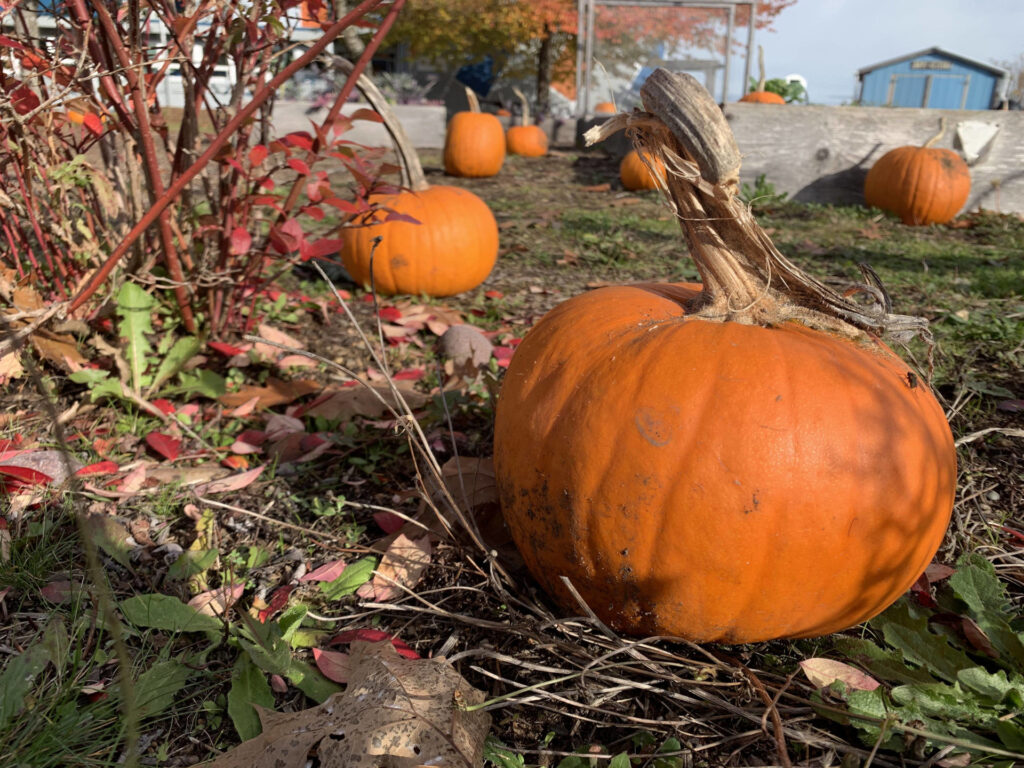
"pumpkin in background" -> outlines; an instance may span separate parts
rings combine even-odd
[[[446,174],[462,177],[488,177],[496,175],[501,169],[505,156],[505,131],[497,116],[481,112],[476,94],[467,86],[466,93],[470,110],[458,112],[452,116],[447,128],[444,150],[444,166]]]
[[[758,82],[755,88],[741,97],[740,102],[761,103],[782,104],[786,103],[785,99],[780,95],[774,92],[765,90],[766,76],[763,47],[759,45],[758,50],[759,78]]]
[[[927,386],[873,332],[886,327],[911,333],[927,326],[922,319],[872,312],[797,269],[779,253],[737,195],[740,155],[721,110],[695,78],[657,68],[640,90],[648,114],[620,115],[588,132],[588,142],[628,127],[654,155],[674,153],[667,167],[692,169],[693,175],[669,172],[665,181],[703,285],[664,283],[603,288],[574,297],[545,315],[520,343],[503,380],[496,413],[494,455],[497,486],[503,514],[528,569],[543,588],[572,615],[581,614],[581,599],[606,624],[627,634],[679,636],[697,642],[736,643],[815,636],[847,628],[879,613],[915,583],[938,549],[951,515],[956,483],[956,451],[943,409]],[[666,125],[690,127],[672,137]]]
[[[512,115],[511,111],[505,108],[498,108],[496,111],[496,115],[500,117],[511,117]]]
[[[965,204],[970,192],[971,181],[969,168],[962,158],[953,150],[932,147],[945,133],[945,117],[940,119],[940,132],[920,147],[908,146],[896,148],[884,154],[869,170],[865,179],[864,195],[867,204],[895,214],[907,225],[943,224],[951,220]]]
[[[595,105],[594,110],[594,114],[613,114],[617,113],[616,105],[612,102],[600,102]]]
[[[445,185],[431,186],[427,183],[419,160],[401,125],[383,97],[365,74],[356,84],[380,115],[393,140],[403,173],[403,186],[408,188],[394,195],[372,195],[369,202],[383,207],[355,226],[341,228],[341,261],[356,283],[374,288],[378,293],[447,296],[472,289],[484,281],[495,264],[498,250],[498,229],[494,215],[484,201],[468,190]],[[391,211],[415,219],[418,223],[388,218]]]
[[[636,149],[632,149],[624,156],[620,164],[619,175],[624,188],[633,191],[657,189],[657,182],[649,167]],[[666,170],[661,158],[653,157],[648,153],[644,153],[648,163],[652,165],[655,171],[663,179]]]
[[[539,157],[547,154],[548,146],[548,137],[545,131],[538,125],[530,124],[529,104],[524,94],[517,88],[513,88],[514,93],[520,101],[522,109],[522,125],[508,127],[506,135],[508,153],[530,157]]]

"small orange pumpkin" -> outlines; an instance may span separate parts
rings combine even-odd
[[[784,98],[778,94],[770,91],[760,90],[755,90],[747,93],[739,99],[742,102],[757,103],[786,104]]]
[[[884,154],[869,170],[865,179],[864,196],[867,204],[896,214],[907,225],[943,224],[951,220],[966,203],[970,192],[971,180],[969,168],[957,153],[949,149],[932,147],[945,133],[945,116],[940,121],[940,132],[920,147],[908,146],[898,147]]]
[[[765,90],[766,76],[763,47],[758,45],[759,80],[756,88],[745,94],[740,99],[741,102],[757,103],[786,104],[785,100],[780,94]]]
[[[488,177],[496,175],[501,169],[505,156],[505,131],[497,116],[481,112],[477,97],[471,89],[465,88],[470,109],[454,114],[448,124],[444,149],[444,167],[447,174],[460,177]]]
[[[496,219],[484,201],[468,190],[450,186],[431,186],[427,183],[419,160],[400,124],[384,98],[369,79],[362,75],[356,84],[382,117],[385,126],[392,137],[403,172],[403,184],[409,188],[394,195],[373,195],[369,201],[382,207],[357,226],[346,226],[341,229],[341,260],[354,281],[384,294],[402,293],[447,296],[472,289],[484,281],[496,262],[499,242]],[[391,211],[414,218],[418,223],[400,220],[387,220]]]
[[[540,126],[529,123],[529,106],[525,95],[517,87],[513,89],[522,106],[522,125],[509,127],[506,136],[508,153],[530,157],[540,157],[547,154],[548,146],[548,137],[546,133]]]
[[[652,156],[648,153],[644,153],[643,159],[638,151],[634,149],[629,151],[622,159],[619,170],[620,178],[624,188],[633,191],[657,189],[657,182],[647,162],[660,177],[664,179],[665,169],[663,161],[659,158]]]
[[[498,493],[506,522],[531,574],[550,595],[576,616],[582,599],[604,623],[628,634],[680,636],[698,642],[738,643],[826,634],[859,623],[881,612],[916,581],[941,544],[953,505],[957,470],[954,442],[942,408],[925,383],[870,331],[885,327],[923,329],[923,320],[895,315],[880,317],[800,271],[778,251],[737,195],[740,154],[719,107],[693,76],[656,69],[640,89],[650,114],[590,129],[599,139],[629,125],[649,152],[680,152],[695,174],[669,173],[665,180],[702,283],[633,285],[599,289],[568,300],[543,317],[520,344],[505,375],[496,410],[494,457]],[[685,126],[668,146],[664,137],[674,126]]]
[[[606,101],[597,103],[594,108],[594,114],[614,114],[618,112],[614,103]]]

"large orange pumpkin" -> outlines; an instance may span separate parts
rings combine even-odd
[[[512,89],[521,103],[522,115],[522,125],[508,127],[506,135],[508,153],[530,157],[540,157],[547,154],[548,146],[548,135],[539,125],[529,123],[529,103],[522,91],[517,88]]]
[[[376,87],[364,75],[358,82],[360,89],[380,114],[393,140],[403,172],[403,182],[407,189],[396,194],[371,196],[370,202],[383,208],[364,220],[342,228],[342,262],[354,281],[384,294],[406,293],[445,296],[472,289],[485,280],[496,262],[498,247],[498,228],[493,214],[484,201],[468,190],[449,186],[429,186],[417,156],[397,119]],[[415,219],[416,223],[397,218],[387,221],[391,211]]]
[[[581,608],[564,578],[603,621],[625,633],[736,643],[819,635],[852,626],[882,611],[919,577],[942,541],[953,503],[956,469],[954,443],[942,408],[924,383],[868,329],[885,323],[909,329],[924,324],[910,317],[869,315],[858,305],[799,271],[777,251],[736,195],[740,154],[717,105],[694,78],[658,69],[641,89],[648,115],[618,116],[602,136],[626,126],[639,132],[647,150],[674,155],[670,168],[690,163],[695,175],[668,173],[667,182],[703,284],[648,284],[601,289],[570,299],[545,316],[526,336],[507,370],[497,406],[494,459],[502,510],[528,569],[547,592],[575,615]],[[693,134],[662,140],[667,125],[696,126]]]
[[[864,195],[866,204],[897,214],[905,225],[918,225],[949,222],[967,202],[970,191],[971,181],[969,168],[957,153],[949,149],[931,147],[944,133],[945,121],[942,117],[942,130],[921,147],[905,146],[893,149],[883,155],[870,169],[865,179]]]
[[[649,166],[645,163],[638,150],[633,149],[626,154],[620,163],[619,173],[621,181],[625,189],[635,191],[657,189],[657,182]],[[663,178],[665,171],[664,165],[660,158],[653,157],[645,153],[647,160],[659,176]]]
[[[475,93],[471,89],[465,88],[471,109],[453,114],[447,128],[444,150],[444,165],[446,174],[462,177],[488,177],[496,175],[501,169],[505,156],[505,130],[496,115],[481,112]]]

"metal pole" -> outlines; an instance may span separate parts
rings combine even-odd
[[[728,92],[730,76],[731,48],[734,33],[735,17],[735,6],[730,5],[728,12],[726,39],[726,44],[724,54],[724,76],[723,80],[721,102],[724,104],[728,102]]]
[[[585,8],[586,0],[578,0],[577,39],[576,70],[576,76],[575,80],[576,90],[576,116],[579,118],[584,116],[583,103],[582,104],[583,82],[582,78],[583,70],[584,44],[585,26]]]
[[[746,94],[750,80],[751,74],[752,55],[754,43],[756,20],[756,2],[749,2],[749,22],[747,46],[743,85],[740,94]]]
[[[586,85],[584,99],[584,103],[585,113],[589,114],[591,110],[591,96],[593,81],[592,77],[594,60],[593,48],[595,29],[595,4],[594,0],[586,0],[587,4],[587,8],[586,55],[586,60],[585,79]]]

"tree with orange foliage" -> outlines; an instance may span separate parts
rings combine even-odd
[[[537,111],[541,116],[549,110],[548,94],[552,82],[571,80],[574,69],[577,39],[577,0],[413,0],[405,6],[387,41],[407,43],[413,57],[426,59],[438,67],[454,68],[489,53],[505,78],[520,79],[535,74],[537,91]],[[725,16],[721,10],[669,7],[661,8],[620,6],[598,8],[594,33],[604,52],[601,64],[613,70],[642,60],[661,44],[672,46],[683,43],[702,48],[721,48]],[[781,11],[798,0],[765,0],[757,4],[757,29],[768,28]],[[735,21],[737,29],[749,25],[749,9],[737,5]]]

